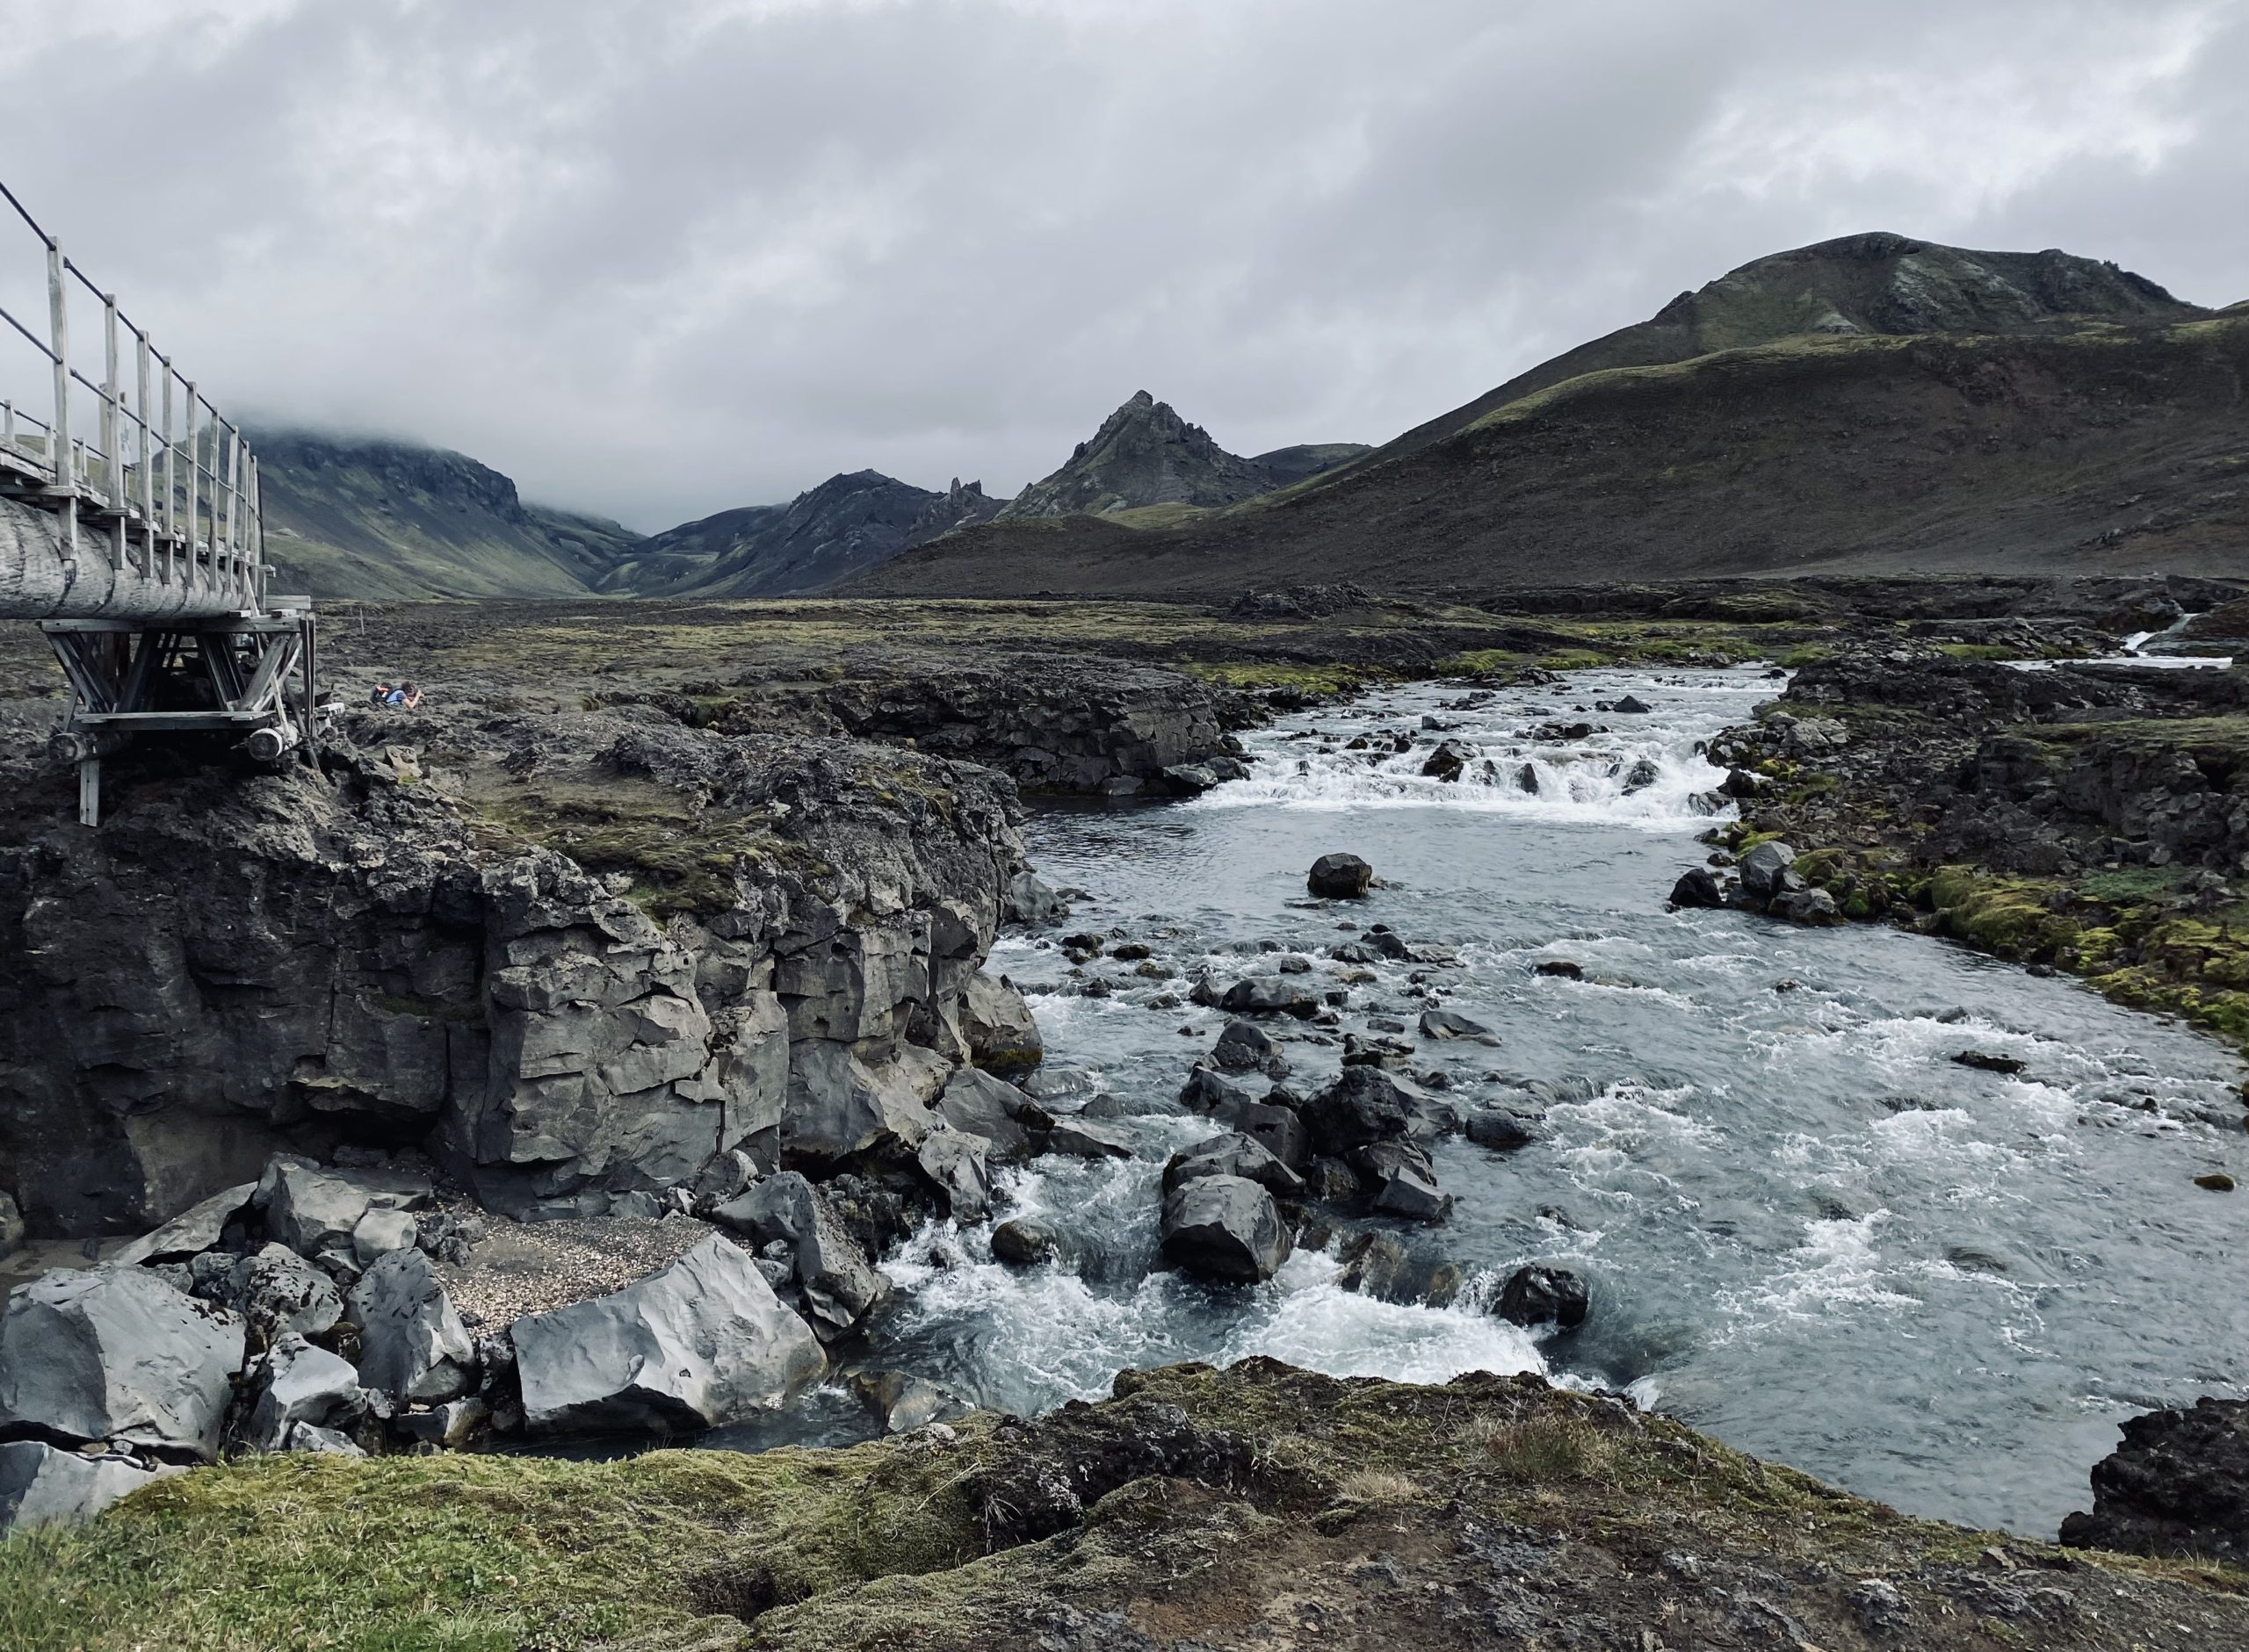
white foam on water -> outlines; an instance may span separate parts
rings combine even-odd
[[[987,1229],[960,1230],[948,1221],[926,1227],[884,1264],[908,1297],[894,1329],[906,1336],[937,1330],[957,1346],[965,1335],[987,1403],[1040,1409],[1067,1397],[1093,1399],[1108,1394],[1116,1371],[1200,1358],[1223,1364],[1261,1354],[1336,1376],[1373,1375],[1437,1383],[1469,1371],[1545,1371],[1544,1360],[1529,1333],[1483,1310],[1474,1291],[1460,1307],[1439,1309],[1384,1302],[1339,1286],[1340,1265],[1325,1253],[1298,1251],[1272,1280],[1254,1288],[1217,1291],[1168,1273],[1152,1273],[1127,1288],[1103,1288],[1057,1263],[1016,1268],[991,1260]],[[1088,1211],[1081,1205],[1068,1211],[1071,1225],[1083,1227]]]
[[[1734,1337],[1790,1319],[1818,1318],[1854,1310],[1919,1308],[1920,1297],[1899,1288],[1908,1271],[1884,1255],[1877,1241],[1879,1227],[1892,1219],[1889,1210],[1878,1210],[1862,1217],[1807,1221],[1804,1243],[1766,1276],[1746,1288],[1720,1292],[1717,1302],[1732,1321],[1723,1334]]]
[[[1353,708],[1348,718],[1353,730],[1378,726],[1388,718],[1409,724],[1410,749],[1345,749],[1342,741],[1290,738],[1335,716],[1305,712],[1248,738],[1256,763],[1249,779],[1225,783],[1185,806],[1203,810],[1275,806],[1320,810],[1421,808],[1515,815],[1531,821],[1622,824],[1666,833],[1732,817],[1732,804],[1710,796],[1725,777],[1695,747],[1743,708],[1697,708],[1699,715],[1582,712],[1530,703],[1536,696],[1515,690],[1472,707],[1450,706],[1430,689],[1398,706]],[[1459,778],[1450,782],[1421,773],[1438,741],[1456,741],[1468,753]],[[1583,722],[1603,731],[1575,739],[1539,739],[1540,726]],[[1705,683],[1699,692],[1713,701],[1747,698],[1751,689],[1735,683],[1724,694]],[[1421,729],[1417,718],[1441,710],[1439,729]],[[1605,685],[1587,681],[1575,691],[1598,694]]]

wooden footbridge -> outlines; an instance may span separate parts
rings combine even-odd
[[[257,458],[246,440],[129,316],[69,258],[4,183],[0,184],[0,618],[39,622],[70,682],[71,699],[49,742],[55,759],[77,765],[82,820],[99,824],[101,757],[143,734],[215,737],[259,760],[316,761],[317,649],[310,599],[269,595]],[[46,303],[35,302],[42,274]]]

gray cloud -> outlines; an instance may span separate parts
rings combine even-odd
[[[1485,0],[773,0],[625,5],[578,0],[85,0],[0,40],[0,106],[11,110],[7,180],[230,407],[272,417],[408,434],[463,449],[517,476],[530,494],[654,527],[734,504],[784,498],[837,470],[872,465],[929,487],[957,473],[1008,492],[1048,470],[1121,399],[1145,386],[1244,452],[1303,440],[1380,440],[1760,254],[1861,228],[2110,256],[2206,303],[2249,295],[2249,0],[1582,0],[1567,7]]]

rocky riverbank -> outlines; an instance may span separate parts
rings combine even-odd
[[[1756,720],[1712,742],[1712,761],[1733,766],[1726,790],[1740,801],[1740,819],[1717,835],[1725,866],[1681,882],[1679,899],[1710,902],[1736,856],[1741,889],[1760,901],[1779,897],[1800,920],[1887,920],[1956,940],[2037,970],[2074,972],[2117,1001],[2179,1016],[2249,1045],[2249,673],[2240,669],[2163,668],[2061,662],[2035,671],[1901,643],[1851,647],[1806,663]]]
[[[164,1479],[91,1526],[0,1544],[0,1626],[25,1648],[403,1644],[694,1648],[912,1646],[1186,1652],[1194,1648],[1549,1645],[2205,1648],[2249,1638],[2249,1605],[2223,1568],[2083,1553],[1910,1519],[1754,1460],[1606,1396],[1567,1393],[1532,1378],[1464,1377],[1441,1388],[1338,1381],[1254,1360],[1224,1373],[1193,1366],[1120,1375],[1113,1399],[1029,1419],[981,1413],[845,1451],[652,1454],[607,1463],[481,1457],[273,1458]]]

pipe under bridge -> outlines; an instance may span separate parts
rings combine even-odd
[[[82,820],[99,824],[101,757],[144,735],[214,736],[257,759],[317,761],[316,632],[309,598],[269,595],[257,460],[245,437],[105,292],[85,275],[5,185],[0,183],[0,617],[40,623],[70,684],[71,700],[49,743],[54,757],[78,765]]]

